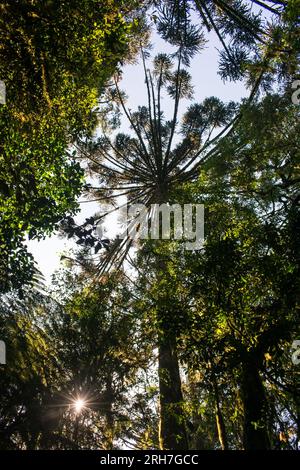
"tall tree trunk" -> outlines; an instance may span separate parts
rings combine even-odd
[[[114,395],[112,374],[109,374],[106,380],[106,387],[104,393],[102,394],[103,408],[106,423],[104,435],[103,450],[112,450],[114,447],[114,432],[115,422],[113,410],[114,399]]]
[[[213,379],[213,385],[215,398],[216,406],[215,404],[216,412],[216,422],[218,434],[218,437],[222,450],[228,450],[228,442],[227,437],[226,428],[221,409],[220,402],[219,392],[217,383],[215,379]]]
[[[250,359],[242,364],[242,373],[241,388],[244,411],[244,435],[243,439],[244,443],[244,449],[249,450],[270,449],[270,442],[268,434],[266,414],[267,404],[264,387],[259,372],[258,364]]]
[[[157,300],[158,304],[157,313],[157,318],[159,327],[158,332],[158,363],[160,407],[159,436],[160,450],[185,450],[189,449],[185,419],[183,408],[183,398],[176,344],[176,327],[170,319],[172,316],[166,314],[165,310],[159,306],[160,302],[164,302],[164,292],[161,292],[161,298]],[[159,283],[167,269],[165,260],[162,255],[158,255],[157,262],[157,280]],[[162,197],[158,203],[163,204]]]
[[[188,449],[188,442],[184,415],[182,405],[183,400],[178,360],[176,349],[175,340],[173,342],[168,335],[160,337],[159,348],[159,381],[160,403],[160,424],[159,435],[160,449],[164,450],[179,450]]]
[[[295,449],[299,449],[300,439],[300,397],[295,395],[294,401],[296,406],[296,424],[297,440],[295,444]]]
[[[218,437],[222,450],[228,450],[228,444],[226,431],[225,424],[221,410],[218,404],[216,406],[216,420],[218,435]]]

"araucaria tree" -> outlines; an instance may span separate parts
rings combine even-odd
[[[191,77],[187,69],[191,58],[203,44],[203,39],[198,30],[192,29],[189,33],[189,41],[179,45],[175,55],[159,54],[153,60],[153,70],[149,70],[146,62],[147,53],[142,50],[148,104],[140,107],[134,113],[126,107],[126,97],[120,89],[117,76],[109,94],[109,101],[112,108],[112,118],[117,113],[123,113],[129,122],[132,134],[119,133],[113,137],[108,136],[109,120],[103,126],[103,136],[91,145],[81,144],[82,156],[88,160],[88,167],[94,178],[101,182],[100,187],[89,191],[89,197],[101,200],[114,200],[117,195],[126,195],[129,203],[141,203],[149,209],[154,204],[166,204],[176,201],[175,190],[184,183],[195,179],[202,164],[213,155],[220,137],[229,129],[232,124],[236,107],[234,103],[225,104],[215,97],[207,98],[201,103],[192,103],[180,119],[179,106],[182,99],[192,99]],[[176,336],[168,323],[169,315],[164,306],[163,297],[156,304],[157,341],[158,353],[160,402],[160,445],[162,449],[181,449],[189,447],[184,421],[182,389],[176,347]],[[99,274],[122,262],[130,249],[131,243],[129,238],[115,240],[99,265]],[[173,113],[168,120],[162,106],[162,97],[167,94],[172,100]],[[158,255],[156,265],[156,277],[160,277],[164,270],[164,257]]]
[[[8,0],[0,4],[0,78],[5,84],[7,103],[0,106],[0,449],[159,449],[166,450],[247,449],[300,449],[299,357],[299,239],[299,115],[297,81],[299,42],[299,0],[159,0],[72,0]],[[223,80],[244,80],[250,96],[238,103],[213,96],[194,102],[190,63],[212,38],[220,44],[219,74]],[[56,273],[49,288],[43,285],[24,240],[44,238],[59,229],[79,246],[61,255],[65,267]],[[187,204],[202,204],[205,208],[205,240],[199,249],[186,249],[187,234],[178,239],[175,210]],[[132,111],[129,98],[121,89],[122,65],[140,52],[144,101]],[[99,227],[107,213],[118,211],[126,195],[128,214],[121,238],[103,239]],[[153,57],[144,12],[167,46]],[[89,216],[81,226],[74,218],[80,203],[99,202],[99,213]],[[170,220],[159,220],[164,208]]]

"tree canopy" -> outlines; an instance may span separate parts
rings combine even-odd
[[[1,220],[0,225],[0,290],[4,291],[12,287],[20,287],[24,281],[30,279],[32,268],[31,258],[24,244],[24,236],[39,237],[49,234],[67,213],[74,213],[78,207],[76,201],[83,184],[83,171],[75,160],[73,145],[75,141],[91,134],[97,122],[97,108],[100,95],[116,67],[130,55],[129,41],[138,26],[133,10],[135,2],[109,2],[11,1],[0,4],[1,13],[0,22],[0,76],[6,87],[6,104],[0,107],[1,154],[0,193]]]
[[[7,362],[0,357],[0,450],[175,450],[300,450],[299,350],[299,181],[299,106],[292,101],[292,83],[297,83],[298,27],[299,6],[297,2],[168,0],[139,2],[107,1],[20,1],[0,3],[0,76],[7,88],[7,104],[0,104],[0,340],[5,342]],[[191,69],[210,39],[212,31],[220,44],[219,75],[225,80],[242,80],[251,87],[249,96],[238,102],[215,96],[195,97]],[[78,244],[61,256],[62,264],[47,286],[26,246],[26,239],[42,239],[55,231]],[[204,242],[186,250],[187,236],[176,237],[175,207],[204,206]],[[136,85],[144,87],[145,101],[132,109],[122,84],[123,64],[139,60],[143,73]],[[126,196],[128,206],[139,208],[124,221],[121,236],[104,238],[99,227],[107,215],[121,210]],[[78,197],[98,203],[99,211],[79,225],[74,216],[79,212]],[[152,54],[149,23],[164,40],[167,48]],[[140,238],[145,222],[150,228],[157,219],[159,234]],[[163,234],[162,204],[170,210],[168,235]],[[197,78],[205,78],[205,69]]]

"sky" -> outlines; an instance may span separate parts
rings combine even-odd
[[[220,77],[217,73],[218,67],[218,53],[217,49],[220,45],[214,33],[212,31],[208,36],[209,41],[204,50],[194,58],[190,70],[194,87],[194,102],[201,102],[205,98],[211,96],[219,97],[223,102],[232,101],[238,101],[249,94],[242,82],[229,82],[223,83]],[[37,264],[37,267],[45,277],[46,283],[50,283],[52,274],[59,268],[61,254],[71,248],[76,246],[75,242],[60,238],[55,234],[40,241],[32,240],[27,243],[29,251],[33,254]],[[134,110],[140,105],[145,104],[147,99],[144,81],[144,77],[142,65],[139,61],[136,65],[126,65],[123,70],[123,79],[120,86],[128,95],[128,107]],[[91,216],[100,209],[98,203],[80,203],[81,211],[75,219],[77,223],[82,223],[87,217]],[[154,46],[153,51],[153,55],[159,52],[169,52],[171,48],[160,38],[154,33],[152,40]],[[108,223],[107,232],[108,236],[113,230],[115,221],[112,217]],[[171,103],[166,101],[163,104],[166,115],[171,109]],[[180,108],[182,112],[188,103],[183,101]],[[122,125],[122,131],[127,131],[126,125]]]

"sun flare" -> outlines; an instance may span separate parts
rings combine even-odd
[[[85,401],[83,399],[79,398],[74,401],[74,408],[76,412],[76,413],[80,413],[83,409],[85,406]]]

